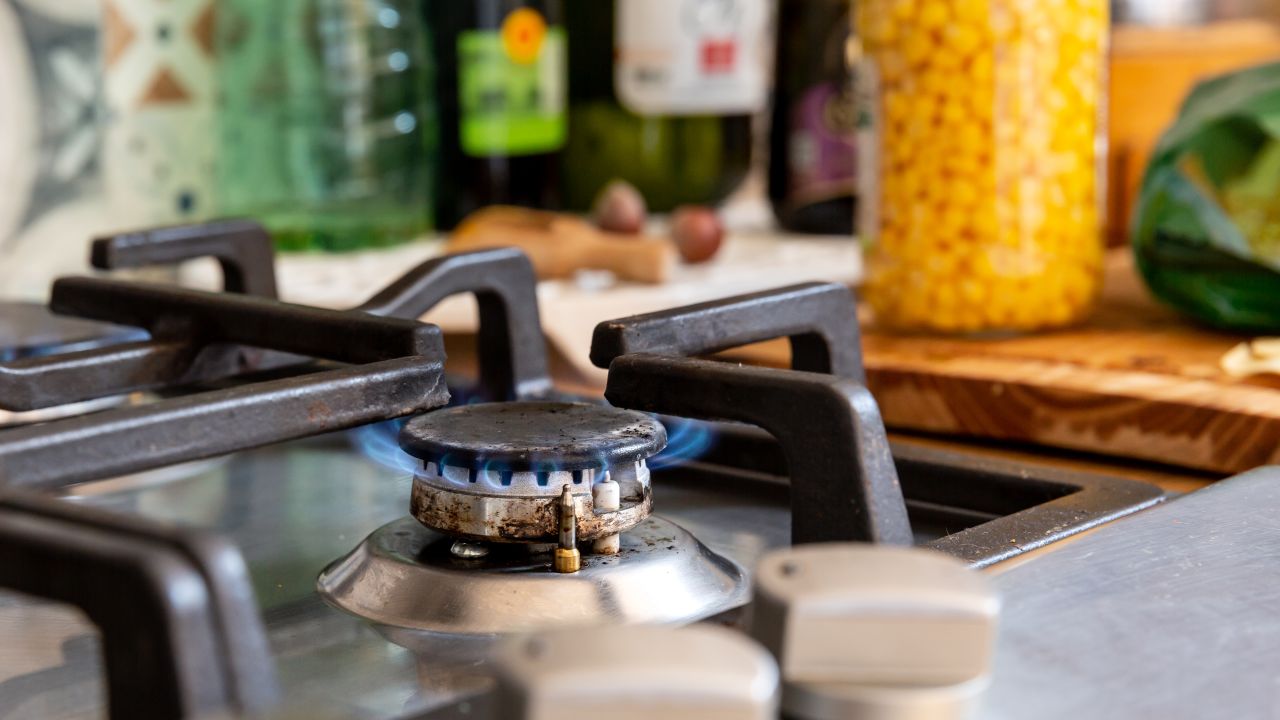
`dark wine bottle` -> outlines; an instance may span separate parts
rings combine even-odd
[[[586,211],[601,188],[612,179],[624,179],[639,188],[652,210],[665,211],[682,204],[714,204],[738,187],[750,167],[752,146],[751,117],[767,100],[766,54],[770,49],[766,36],[767,0],[565,0],[570,62],[569,138],[564,154],[563,184],[567,208]]]
[[[768,177],[769,195],[777,219],[783,227],[794,232],[828,234],[852,234],[856,204],[856,116],[850,47],[852,36],[849,0],[780,0]]]
[[[472,211],[490,204],[508,204],[555,210],[559,205],[558,164],[567,133],[566,108],[566,43],[561,0],[425,0],[436,63],[439,112],[437,149],[436,216],[437,226],[447,230]]]

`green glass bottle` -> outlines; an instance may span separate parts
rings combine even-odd
[[[430,229],[432,203],[430,158],[434,117],[428,38],[417,0],[383,0],[360,4],[341,0],[220,0],[217,26],[219,155],[217,177],[219,214],[253,216],[269,227],[280,249],[341,251],[388,245],[412,239]]]
[[[569,140],[565,150],[563,180],[567,207],[586,211],[601,188],[611,179],[622,178],[639,188],[652,210],[667,211],[681,204],[714,204],[738,186],[750,168],[752,149],[751,115],[762,109],[766,100],[766,23],[769,4],[763,0],[565,0],[570,41],[570,101]]]
[[[506,204],[548,209],[559,207],[558,166],[566,135],[566,41],[560,0],[426,0],[427,21],[433,32],[439,103],[436,218],[440,228],[450,228],[472,211],[490,204]]]

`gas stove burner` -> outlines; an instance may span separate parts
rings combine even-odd
[[[487,542],[552,543],[560,538],[563,504],[570,504],[576,539],[593,541],[596,553],[617,552],[618,534],[633,527],[649,515],[652,502],[647,459],[667,444],[662,424],[642,413],[602,406],[561,402],[509,402],[464,406],[437,411],[410,421],[401,433],[400,445],[425,463],[413,481],[411,512],[423,525],[460,539]]]
[[[409,422],[399,439],[404,450],[423,460],[423,469],[414,480],[411,517],[381,527],[319,577],[318,591],[331,605],[373,621],[391,641],[430,654],[442,637],[453,649],[456,636],[489,636],[555,627],[611,623],[675,623],[696,621],[741,606],[747,597],[746,574],[733,562],[715,554],[685,530],[667,520],[649,515],[652,501],[647,459],[666,445],[664,426],[644,414],[605,406],[560,402],[505,402],[439,410]],[[591,541],[589,552],[579,553],[578,541]]]
[[[458,636],[491,636],[550,628],[627,623],[682,623],[700,620],[743,605],[749,596],[746,574],[737,564],[712,552],[684,529],[667,520],[652,515],[623,536],[619,552],[614,555],[585,555],[578,573],[563,575],[550,572],[551,552],[539,546],[501,545],[482,559],[460,559],[451,550],[452,539],[426,528],[411,518],[402,518],[378,529],[349,554],[330,565],[318,578],[317,591],[331,605],[374,622],[387,638],[412,650],[426,652]]]

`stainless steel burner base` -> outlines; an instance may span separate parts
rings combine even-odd
[[[687,623],[743,605],[750,595],[747,576],[737,564],[713,553],[689,533],[668,520],[651,516],[623,535],[618,555],[583,555],[581,571],[566,575],[552,572],[550,553],[531,553],[524,547],[497,546],[482,560],[459,559],[450,553],[452,539],[426,528],[412,518],[402,518],[375,531],[354,550],[325,569],[317,581],[318,594],[333,606],[381,625],[385,634],[404,645],[412,641],[403,631],[420,631],[427,635],[498,635],[551,627],[614,623]]]

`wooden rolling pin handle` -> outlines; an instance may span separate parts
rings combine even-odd
[[[540,278],[565,278],[582,269],[599,269],[611,271],[620,279],[648,283],[661,283],[668,279],[677,261],[677,251],[671,243],[657,238],[635,238],[605,233],[576,218],[556,218],[544,228],[496,224],[491,227],[475,227],[464,233],[457,233],[449,244],[450,250],[476,249],[486,247],[513,246],[522,249],[530,258]]]
[[[601,237],[583,243],[580,249],[580,266],[609,270],[621,279],[647,283],[663,283],[669,278],[676,262],[676,250],[670,243],[659,239],[624,239]]]

